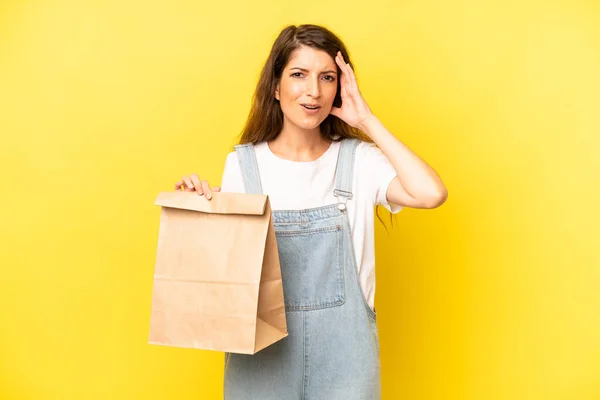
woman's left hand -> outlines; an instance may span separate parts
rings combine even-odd
[[[341,70],[340,85],[342,103],[342,107],[332,107],[330,114],[335,116],[341,119],[349,125],[355,128],[359,128],[367,119],[373,116],[372,112],[360,93],[354,73],[350,65],[345,62],[341,53],[338,51],[335,60]]]

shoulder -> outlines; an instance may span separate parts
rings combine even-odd
[[[357,146],[356,153],[360,155],[361,156],[368,156],[376,154],[381,153],[381,151],[375,144],[375,143],[363,141],[359,141],[358,145]]]
[[[383,154],[379,148],[374,143],[363,141],[359,139],[351,138],[353,139],[345,139],[333,141],[331,146],[337,158],[341,155],[342,146],[347,148],[348,145],[355,148],[352,149],[354,153],[354,164],[358,166],[365,166],[365,163],[369,164],[373,162],[377,162],[377,158]]]
[[[255,144],[251,143],[242,144],[238,144],[234,146],[234,151],[229,154],[228,157],[233,160],[237,160],[240,153],[244,153],[250,151],[254,151],[256,155],[260,155],[268,151],[268,146],[266,140]]]
[[[225,165],[223,171],[221,183],[221,188],[223,192],[243,192],[243,184],[242,175],[237,152],[233,151],[228,154],[225,161]]]
[[[375,144],[371,142],[359,141],[355,153],[355,165],[359,166],[363,169],[376,168],[382,164],[387,162],[387,159],[381,150]]]
[[[362,163],[369,163],[377,165],[384,164],[389,164],[389,161],[385,155],[379,147],[373,142],[369,142],[361,141],[358,145],[356,151],[356,158]]]
[[[226,155],[225,167],[231,169],[240,170],[240,158],[244,159],[244,155],[247,152],[252,151],[256,154],[257,160],[263,159],[268,152],[268,147],[267,142],[262,141],[256,144],[249,143],[247,144],[238,144],[234,146],[234,150]]]
[[[395,170],[386,156],[375,143],[361,141],[357,146],[355,158],[355,167],[356,175],[361,177],[364,183],[378,190],[383,190],[392,178],[396,176]]]
[[[227,154],[225,164],[226,166],[237,165],[238,161],[238,157],[237,150],[236,152],[235,150]]]

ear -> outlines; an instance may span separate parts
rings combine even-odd
[[[278,83],[275,90],[275,95],[274,93],[275,98],[279,101],[280,100],[279,91],[279,87],[280,87]]]

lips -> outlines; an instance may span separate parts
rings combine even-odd
[[[309,110],[316,110],[316,109],[320,108],[320,106],[316,104],[301,104],[303,107]]]

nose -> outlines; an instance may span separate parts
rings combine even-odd
[[[318,98],[320,95],[320,84],[318,78],[319,77],[311,77],[311,78],[307,80],[307,94],[314,98]]]

